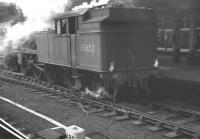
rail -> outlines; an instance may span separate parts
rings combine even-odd
[[[200,112],[193,110],[189,110],[183,107],[167,106],[162,104],[156,103],[151,102],[152,106],[151,109],[147,109],[146,111],[138,110],[119,104],[114,104],[110,102],[106,101],[99,101],[89,98],[81,96],[80,92],[71,90],[61,87],[54,85],[49,87],[49,84],[42,81],[33,80],[29,78],[19,77],[15,75],[13,76],[19,79],[9,78],[11,77],[0,76],[1,81],[19,85],[24,86],[28,92],[45,94],[45,95],[56,98],[67,103],[68,103],[69,99],[71,103],[80,104],[83,106],[83,109],[87,109],[86,113],[107,117],[112,117],[116,120],[120,121],[121,120],[130,120],[134,124],[138,125],[145,124],[151,124],[149,130],[153,131],[157,131],[163,129],[167,129],[171,131],[164,136],[171,137],[175,137],[185,135],[191,136],[196,139],[200,137]]]
[[[16,137],[16,138],[21,139],[29,139],[29,137],[28,137],[17,129],[7,122],[1,118],[0,119],[0,127],[7,131],[9,133]]]

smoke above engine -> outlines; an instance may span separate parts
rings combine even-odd
[[[74,7],[74,8],[71,9],[73,10],[77,10],[83,8],[91,8],[97,6],[109,4],[108,5],[116,6],[120,6],[119,5],[125,8],[130,8],[137,7],[137,5],[138,1],[141,1],[139,0],[92,0],[92,1],[88,3],[89,2],[83,2],[83,3],[79,5]]]
[[[97,0],[99,1],[95,0],[92,0],[90,3],[84,2],[80,5],[76,6],[73,8],[72,9],[72,10],[76,10],[84,8],[91,8],[97,6],[108,4],[108,2],[111,0]]]
[[[50,20],[52,16],[54,16],[59,13],[63,13],[64,12],[66,7],[71,5],[71,1],[69,0],[0,0],[0,2],[17,4],[16,5],[17,7],[21,9],[23,14],[26,18],[26,20],[22,23],[18,23],[12,26],[11,25],[7,27],[7,32],[5,36],[4,43],[4,44],[0,46],[0,51],[3,51],[8,45],[12,45],[13,48],[16,48],[19,42],[19,41],[26,40],[30,34],[36,31],[46,30],[50,25]],[[24,38],[26,39],[21,39]]]
[[[125,3],[125,5],[130,5],[130,1],[132,2],[136,0],[91,0],[89,3],[85,2],[77,6],[76,6],[78,2],[75,0],[76,1],[70,0],[0,0],[0,2],[17,4],[16,5],[22,12],[26,19],[24,22],[18,22],[17,24],[8,26],[6,36],[5,34],[4,44],[0,46],[0,52],[4,51],[7,46],[11,47],[15,49],[20,44],[21,44],[28,39],[30,34],[36,31],[39,31],[46,30],[52,26],[53,25],[52,18],[54,16],[58,14],[66,12],[66,9],[70,9],[75,10],[82,8],[92,8],[92,7],[101,5],[117,3],[123,3],[124,5],[124,1],[129,2],[129,4]],[[73,9],[72,7],[73,4]]]

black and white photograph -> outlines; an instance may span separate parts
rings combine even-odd
[[[0,0],[0,139],[200,139],[200,0]]]

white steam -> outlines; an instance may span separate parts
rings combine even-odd
[[[107,4],[110,0],[93,0],[89,3],[85,2],[80,5],[73,8],[72,10],[77,10],[83,8],[91,8],[97,6],[103,5]]]
[[[40,31],[48,28],[49,24],[48,22],[50,17],[54,15],[59,13],[63,13],[65,11],[65,7],[70,4],[70,1],[68,0],[0,0],[0,2],[11,3],[15,3],[17,7],[18,7],[23,10],[22,11],[25,17],[27,17],[27,20],[23,23],[19,23],[13,26],[9,26],[7,29],[7,33],[4,41],[4,45],[2,46],[0,46],[0,50],[3,50],[7,44],[7,43],[12,41],[13,48],[14,47],[16,47],[16,45],[20,39],[24,37],[28,37],[29,35],[35,31]]]
[[[72,2],[74,1],[70,0],[0,0],[0,2],[11,3],[15,3],[17,7],[19,7],[22,11],[24,15],[28,19],[23,23],[19,23],[13,26],[8,26],[7,28],[7,32],[4,41],[3,46],[1,43],[0,46],[0,51],[5,50],[6,46],[11,45],[15,49],[22,39],[24,40],[29,37],[30,34],[36,31],[46,30],[50,25],[48,21],[49,21],[50,17],[51,17],[59,13],[63,13],[64,12],[66,7],[70,7]],[[85,2],[81,5],[75,7],[71,10],[75,10],[83,8],[92,8],[92,7],[106,4],[110,1],[108,0],[93,0],[89,3]]]

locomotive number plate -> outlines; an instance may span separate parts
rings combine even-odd
[[[94,53],[95,51],[95,45],[93,44],[82,44],[80,45],[81,51],[82,52]]]

